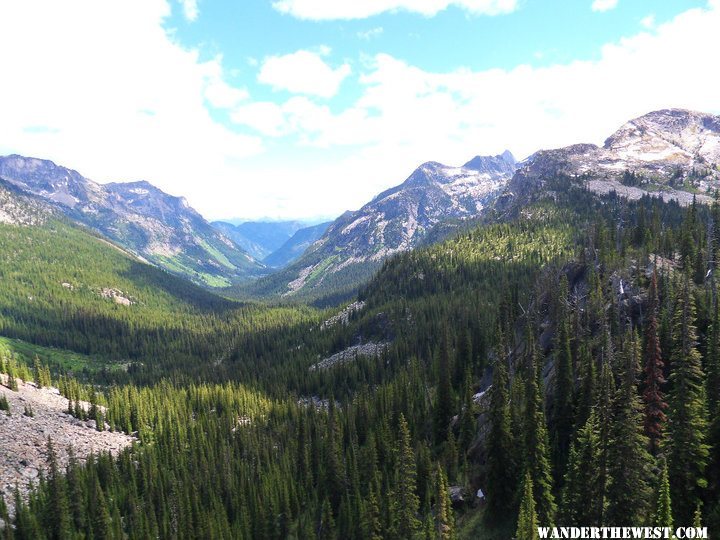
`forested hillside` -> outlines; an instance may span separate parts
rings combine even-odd
[[[258,332],[317,318],[309,309],[270,309],[223,299],[199,287],[139,260],[89,230],[73,225],[51,210],[22,195],[0,190],[2,209],[14,211],[15,219],[0,226],[0,336],[18,339],[33,345],[70,350],[87,359],[86,365],[79,359],[75,367],[104,372],[105,368],[118,372],[161,372],[165,377],[171,366],[179,371],[197,366],[218,365],[234,354],[236,342],[252,328]],[[26,351],[28,347],[12,345]]]
[[[327,322],[310,309],[241,307],[193,289],[178,295],[150,279],[114,285],[137,303],[125,306],[91,294],[97,284],[78,267],[70,277],[56,275],[52,258],[25,255],[17,235],[42,243],[27,230],[11,226],[1,232],[17,261],[5,265],[3,281],[16,293],[3,302],[3,324],[29,340],[76,348],[81,336],[109,357],[138,359],[129,371],[86,374],[107,407],[105,417],[111,429],[139,433],[140,444],[116,458],[101,456],[84,467],[71,465],[66,472],[50,465],[48,477],[11,520],[4,536],[15,538],[512,538],[529,538],[532,525],[707,525],[710,531],[720,528],[720,338],[715,265],[720,247],[720,206],[670,204],[646,196],[636,201],[588,192],[579,178],[549,177],[529,205],[502,205],[489,223],[440,244],[390,258],[360,293],[357,305]],[[45,330],[59,309],[80,310],[72,294],[81,290],[88,286],[86,313],[96,315],[68,326],[64,337]],[[108,338],[103,327],[123,324],[153,332],[163,340],[163,352],[153,339]],[[369,357],[357,353],[333,363],[321,361],[369,343],[383,345]],[[57,289],[43,311],[24,298]],[[63,381],[71,401],[88,395],[92,390]],[[154,319],[152,305],[177,313],[172,324]],[[11,274],[18,261],[38,271]],[[128,315],[145,308],[148,313],[137,320]],[[217,361],[217,350],[230,352]]]

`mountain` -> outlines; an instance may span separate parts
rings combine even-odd
[[[214,287],[226,286],[265,273],[265,267],[216,230],[181,197],[170,196],[146,181],[120,183],[98,184],[84,177],[76,171],[57,165],[51,161],[14,155],[0,157],[0,178],[26,192],[46,200],[68,217],[97,231],[137,255],[159,266],[199,284]]]
[[[245,289],[252,295],[291,297],[316,295],[350,289],[369,277],[388,256],[415,248],[433,227],[446,220],[475,218],[490,205],[501,192],[515,171],[516,163],[511,153],[507,152],[496,156],[477,156],[460,167],[452,167],[431,161],[420,166],[401,184],[379,194],[370,202],[355,212],[346,212],[331,224],[323,236],[316,242],[295,262],[282,272],[263,279]]]
[[[634,168],[602,170],[599,147],[572,147],[536,154],[520,166],[504,196],[481,210],[481,223],[460,235],[388,257],[351,304],[333,311],[235,303],[129,256],[89,229],[70,221],[55,205],[0,181],[0,337],[0,397],[0,529],[13,538],[106,537],[315,538],[415,538],[434,527],[446,537],[504,539],[522,535],[525,509],[534,507],[538,524],[552,524],[558,515],[567,528],[602,522],[653,526],[662,508],[671,508],[676,523],[701,523],[704,530],[720,530],[720,381],[720,313],[714,306],[719,246],[713,230],[719,206],[669,204],[661,197],[620,196],[589,188],[594,181],[678,197],[698,189],[702,178],[710,191],[717,185],[712,152],[697,153],[680,160],[623,158],[608,145],[605,158]],[[138,440],[121,453],[101,454],[89,441],[112,436]],[[76,440],[76,463],[62,445]],[[714,130],[702,128],[696,135],[712,141]],[[498,213],[509,204],[520,212]]]
[[[298,258],[315,242],[321,238],[332,222],[326,222],[303,228],[298,230],[281,246],[272,253],[263,259],[263,263],[270,267],[279,268],[286,266]]]
[[[580,179],[588,190],[601,194],[613,191],[626,198],[637,199],[647,193],[688,205],[695,197],[701,201],[708,201],[714,190],[720,187],[720,116],[679,109],[665,109],[649,113],[624,124],[599,147],[592,144],[578,144],[563,148],[537,152],[521,164],[498,203],[502,208],[515,198],[517,207],[527,204],[526,196],[543,191],[549,178],[562,175]]]
[[[249,221],[238,224],[222,221],[215,221],[210,224],[233,241],[257,260],[261,261],[278,249],[291,238],[294,233],[305,226],[302,222],[296,221]]]

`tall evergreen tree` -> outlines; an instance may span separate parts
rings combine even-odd
[[[554,462],[556,472],[560,477],[564,474],[573,426],[573,408],[574,370],[571,344],[570,315],[567,303],[569,294],[567,277],[561,276],[557,299],[557,326],[555,340],[555,389],[553,403],[553,414],[552,418],[553,436]]]
[[[48,437],[47,448],[47,457],[49,468],[49,476],[48,480],[49,488],[49,511],[47,515],[48,519],[49,530],[53,540],[63,540],[72,538],[72,530],[70,514],[65,481],[59,469],[56,453],[51,439]]]
[[[92,528],[94,540],[110,540],[113,536],[112,521],[107,502],[97,477],[94,478],[94,486],[91,494],[90,505],[92,520]]]
[[[597,419],[593,411],[586,422],[577,432],[570,451],[567,472],[565,476],[560,513],[560,519],[564,525],[601,525],[602,495],[599,490],[598,477],[599,442],[597,430]]]
[[[704,380],[700,355],[696,347],[697,343],[695,324],[696,313],[694,299],[690,289],[689,279],[686,274],[682,288],[676,302],[676,308],[673,323],[673,348],[671,358],[672,371],[670,376],[671,390],[669,395],[668,436],[667,446],[669,478],[672,493],[682,493],[683,497],[677,497],[674,502],[674,516],[679,523],[690,523],[697,504],[707,483],[704,473],[709,453],[706,441],[707,428]]]
[[[720,300],[714,296],[713,300],[714,306],[705,361],[707,376],[707,396],[710,425],[708,435],[708,444],[711,450],[708,471],[708,480],[718,502],[720,503]],[[716,205],[720,213],[720,207],[715,199],[714,209]],[[720,223],[716,222],[719,230]]]
[[[450,340],[448,328],[444,327],[437,365],[437,372],[438,380],[434,422],[435,422],[435,439],[438,444],[444,441],[446,437],[448,428],[453,415],[452,374],[452,370],[450,352]]]
[[[515,536],[515,540],[536,540],[539,538],[538,533],[538,521],[535,509],[535,503],[533,493],[533,483],[530,473],[526,471],[522,489],[522,497],[520,505],[517,528]]]
[[[670,487],[667,464],[666,460],[662,457],[660,465],[659,485],[657,490],[655,509],[653,517],[653,526],[666,527],[673,531],[673,522],[671,498]]]
[[[317,537],[320,540],[336,540],[337,536],[336,531],[336,527],[332,509],[329,499],[325,497],[321,509],[321,514]]]
[[[517,482],[516,464],[513,459],[514,453],[514,444],[510,424],[510,412],[508,394],[508,378],[503,348],[501,347],[495,363],[491,390],[489,415],[490,429],[487,439],[487,466],[486,473],[488,514],[493,519],[500,519],[509,513],[513,505]]]
[[[608,506],[605,520],[605,524],[619,526],[630,523],[643,523],[648,513],[651,491],[649,480],[651,476],[652,458],[647,449],[648,441],[643,432],[642,407],[637,393],[636,372],[639,354],[638,340],[632,331],[626,339],[626,350],[624,354],[625,367],[619,387],[614,398],[612,423],[610,431],[610,439],[609,454],[607,462],[610,481],[607,492]]]
[[[456,537],[454,516],[449,491],[448,479],[442,467],[438,466],[436,473],[437,495],[435,516],[437,535],[437,540],[454,540]]]
[[[398,466],[397,471],[397,487],[396,492],[398,507],[398,533],[401,538],[411,539],[419,532],[421,524],[417,517],[419,509],[419,501],[416,491],[416,467],[415,456],[412,448],[410,430],[402,412],[399,419],[399,433],[397,451]]]
[[[538,519],[543,526],[554,526],[557,508],[553,492],[553,485],[548,444],[548,438],[543,403],[544,401],[542,391],[537,379],[537,354],[535,346],[531,344],[529,369],[527,370],[526,413],[524,430],[525,438],[525,446],[523,454],[526,461],[526,469],[531,476]]]
[[[597,430],[598,436],[597,461],[594,466],[597,471],[596,497],[589,503],[594,507],[593,512],[599,524],[606,523],[608,502],[608,494],[612,481],[610,476],[611,456],[611,432],[613,425],[613,409],[615,394],[615,385],[611,367],[613,363],[614,354],[609,333],[606,333],[606,342],[603,352],[602,364],[600,374],[596,408],[597,412]]]
[[[665,423],[667,419],[665,413],[667,406],[661,386],[665,383],[663,372],[664,364],[662,359],[658,329],[658,310],[657,273],[653,271],[648,295],[649,303],[645,331],[646,346],[645,353],[644,381],[643,398],[645,409],[644,430],[649,440],[651,454],[657,455]]]

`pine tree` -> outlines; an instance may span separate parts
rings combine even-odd
[[[452,371],[450,356],[450,340],[447,326],[443,331],[443,336],[438,358],[437,371],[438,380],[437,393],[435,407],[435,440],[437,444],[442,443],[446,438],[448,427],[453,415],[453,401],[451,381]]]
[[[578,356],[579,358],[579,368],[581,380],[581,384],[577,402],[575,421],[575,430],[579,429],[584,426],[590,416],[591,412],[596,400],[596,391],[597,379],[595,362],[592,357],[587,343],[584,342],[580,344]]]
[[[558,294],[557,327],[555,341],[555,387],[552,418],[553,434],[554,463],[556,472],[560,476],[564,475],[572,432],[573,416],[573,396],[574,382],[570,327],[570,318],[567,305],[568,299],[568,285],[567,278],[563,275],[561,279]]]
[[[600,444],[597,431],[597,419],[593,411],[586,422],[577,432],[570,450],[568,468],[564,481],[560,516],[563,525],[601,525],[602,501],[598,481],[599,473],[598,469],[599,449]]]
[[[329,401],[328,414],[328,435],[326,445],[326,484],[329,496],[333,509],[338,508],[347,486],[344,461],[341,448],[342,442],[342,435],[338,421],[338,417],[334,397],[331,396]]]
[[[66,489],[65,481],[60,472],[58,466],[57,455],[50,438],[48,438],[47,447],[47,456],[50,472],[48,480],[49,488],[49,508],[48,519],[49,529],[54,540],[61,540],[70,539],[72,534],[69,506]]]
[[[381,497],[379,481],[375,480],[371,484],[366,504],[365,505],[363,515],[363,524],[362,528],[364,537],[370,540],[382,540],[383,536],[380,507],[379,502]]]
[[[636,390],[636,369],[639,352],[638,340],[632,331],[626,339],[625,366],[621,384],[616,393],[613,405],[613,415],[610,433],[609,455],[607,462],[610,481],[607,492],[608,506],[605,521],[608,525],[621,526],[628,523],[642,523],[647,513],[650,500],[651,488],[648,480],[651,476],[652,456],[647,452],[648,441],[643,432],[642,409]]]
[[[438,540],[453,540],[456,538],[454,517],[449,491],[448,480],[442,467],[438,466],[436,474],[437,484],[436,523],[437,536]]]
[[[666,459],[662,458],[660,465],[661,467],[657,492],[655,509],[653,517],[653,526],[666,527],[673,531],[673,521],[671,499],[670,486]]]
[[[508,379],[504,356],[502,349],[495,363],[491,390],[489,415],[490,429],[487,439],[487,466],[486,474],[488,515],[493,519],[500,519],[508,514],[512,508],[517,484],[516,465],[513,460],[514,452],[514,446],[510,423],[510,415],[508,395]]]
[[[690,289],[689,280],[686,275],[677,303],[673,323],[673,348],[671,358],[672,371],[670,376],[671,390],[669,397],[670,405],[668,420],[668,440],[667,447],[670,484],[672,493],[683,493],[674,502],[675,517],[679,523],[690,523],[696,506],[707,483],[704,474],[709,452],[705,439],[707,432],[706,407],[704,388],[705,384],[700,355],[696,348],[695,305]]]
[[[536,376],[537,370],[536,348],[531,343],[530,363],[527,375],[526,406],[526,416],[524,428],[525,442],[524,454],[526,462],[526,469],[531,476],[534,493],[534,499],[537,509],[538,520],[544,526],[554,526],[557,509],[553,492],[552,472],[550,462],[546,424],[543,403],[543,395]]]
[[[460,428],[459,441],[461,448],[469,448],[476,434],[476,424],[474,410],[472,379],[471,373],[468,368],[465,373],[463,406],[460,418]]]
[[[608,501],[608,493],[612,480],[610,476],[611,444],[611,432],[613,424],[613,407],[615,395],[615,386],[611,368],[614,356],[609,333],[606,333],[607,338],[603,353],[603,357],[599,380],[598,397],[596,406],[597,414],[597,432],[598,436],[597,461],[594,466],[597,471],[596,490],[598,495],[589,503],[594,507],[593,513],[597,520],[596,523],[605,524]]]
[[[328,498],[325,498],[322,505],[320,523],[317,536],[319,540],[333,540],[337,539],[335,522],[330,502]]]
[[[651,454],[657,455],[665,423],[667,419],[664,411],[667,407],[661,387],[665,382],[663,371],[664,364],[662,358],[658,330],[658,308],[657,275],[654,270],[651,280],[649,292],[649,303],[647,321],[645,331],[646,340],[643,399],[645,407],[645,416],[644,425],[645,433],[649,439]]]
[[[522,494],[518,519],[517,530],[515,536],[515,540],[538,540],[538,520],[536,515],[534,498],[533,493],[533,484],[531,476],[529,472],[527,472],[523,483]]]
[[[714,307],[705,363],[707,374],[707,396],[710,424],[707,441],[710,448],[710,460],[707,473],[711,488],[720,502],[720,300],[713,298]],[[720,223],[718,223],[718,232],[720,235]]]
[[[109,540],[113,538],[112,529],[112,520],[104,494],[96,477],[94,480],[94,486],[91,492],[90,505],[93,535],[96,540]]]
[[[73,519],[73,523],[76,530],[83,531],[86,527],[87,519],[84,496],[84,488],[80,473],[80,469],[72,447],[68,449],[69,457],[68,465],[66,475],[66,479],[68,487],[69,505]]]
[[[3,538],[3,540],[14,540],[13,528],[11,524],[8,508],[6,504],[5,499],[2,493],[0,493],[0,538]]]
[[[411,539],[419,532],[421,524],[417,517],[419,506],[419,501],[416,491],[416,467],[415,458],[411,443],[411,435],[405,417],[401,413],[399,419],[399,433],[397,451],[398,466],[397,471],[397,487],[396,492],[398,507],[398,533],[401,538]]]

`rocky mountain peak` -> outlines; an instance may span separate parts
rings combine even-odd
[[[238,280],[266,272],[265,268],[230,240],[217,231],[181,197],[172,196],[146,181],[99,184],[84,177],[76,171],[57,165],[51,161],[15,155],[0,157],[0,178],[23,192],[46,201],[72,219],[94,229],[137,255],[201,284],[217,286],[227,286]]]
[[[515,169],[516,161],[513,155],[509,150],[505,150],[503,153],[495,156],[476,156],[472,159],[463,165],[463,168],[470,169],[480,172],[491,174],[502,174],[513,173]]]
[[[665,109],[649,113],[629,121],[605,141],[603,149],[616,153],[619,157],[644,161],[669,160],[673,161],[688,160],[697,160],[712,164],[720,163],[720,116],[680,109]]]
[[[514,157],[507,151],[497,156],[477,156],[462,166],[455,167],[432,161],[423,163],[402,183],[379,194],[371,201],[355,212],[347,212],[338,218],[318,241],[311,246],[303,256],[284,272],[283,278],[289,280],[288,289],[280,292],[285,295],[295,294],[302,290],[311,290],[322,285],[324,281],[339,282],[345,279],[337,276],[342,272],[355,276],[368,274],[390,255],[414,248],[427,236],[428,232],[441,222],[465,220],[478,217],[500,194],[516,169]]]
[[[582,179],[587,189],[599,193],[615,192],[621,196],[637,199],[648,193],[684,204],[689,204],[694,199],[708,201],[712,192],[720,186],[720,116],[681,109],[663,109],[646,114],[627,122],[606,140],[602,148],[592,144],[577,144],[562,148],[537,152],[521,164],[500,200],[500,207],[520,207],[537,194],[542,193],[547,179],[560,175]]]

